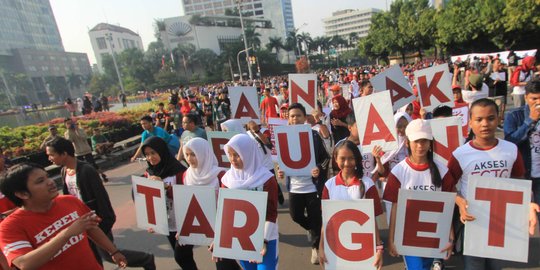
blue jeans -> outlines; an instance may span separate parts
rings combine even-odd
[[[426,258],[414,256],[404,256],[405,263],[407,270],[430,270],[433,262],[435,260],[432,258]]]
[[[274,240],[268,241],[266,253],[263,257],[262,263],[256,264],[258,263],[251,263],[248,261],[239,261],[241,266],[245,270],[276,270],[278,265],[278,239]]]

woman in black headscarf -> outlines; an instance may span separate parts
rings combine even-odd
[[[142,146],[142,151],[147,160],[148,167],[144,175],[150,179],[163,182],[165,186],[167,198],[166,199],[169,229],[168,239],[174,251],[174,256],[175,260],[180,267],[185,270],[196,270],[197,266],[193,258],[193,245],[179,245],[176,240],[176,225],[173,207],[172,186],[176,184],[181,184],[182,176],[186,169],[169,151],[167,144],[164,140],[156,136],[152,136],[145,140]]]

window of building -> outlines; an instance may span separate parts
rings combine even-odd
[[[125,39],[123,39],[123,46],[125,49],[129,49],[130,47],[129,40]]]
[[[262,8],[262,3],[256,3],[252,6],[254,6],[254,8]]]
[[[100,38],[96,38],[96,41],[99,49],[102,50],[107,49],[107,44],[104,37],[98,37]]]
[[[255,13],[255,15],[263,15],[263,10],[256,10]]]

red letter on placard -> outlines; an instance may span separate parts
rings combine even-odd
[[[222,138],[211,138],[211,143],[213,150],[218,162],[218,166],[223,168],[227,168],[231,166],[230,162],[223,160],[224,155],[225,157],[225,152],[223,148],[223,147],[229,140],[230,139]]]
[[[188,236],[193,233],[198,234],[203,234],[209,238],[214,238],[214,232],[211,226],[195,196],[193,195],[189,204],[185,219],[180,232],[180,236]],[[196,226],[195,227],[194,223],[195,217],[200,225]]]
[[[352,261],[362,261],[371,258],[374,254],[374,248],[373,233],[351,233],[351,242],[357,244],[361,244],[361,248],[352,250],[343,246],[339,238],[339,231],[342,224],[348,221],[353,221],[361,225],[362,225],[369,220],[369,216],[360,211],[352,209],[347,209],[335,213],[329,220],[325,231],[325,235],[330,249],[339,257],[345,260]]]
[[[375,140],[379,140],[383,139],[387,142],[391,141],[395,141],[395,139],[387,126],[373,105],[374,104],[370,104],[370,108],[368,114],[368,119],[362,145],[367,145],[371,144],[371,142]],[[375,126],[376,126],[378,130],[376,133],[374,130]]]
[[[282,160],[289,168],[296,169],[300,169],[304,168],[309,165],[310,159],[311,161],[310,148],[309,150],[310,144],[308,143],[300,143],[301,153],[301,158],[297,161],[293,161],[290,156],[290,153],[288,143],[288,138],[286,133],[279,133],[278,135],[280,152],[280,156]],[[299,142],[309,142],[309,138],[310,134],[307,132],[299,132]]]
[[[438,88],[438,84],[444,72],[441,71],[434,74],[433,78],[428,87],[427,80],[426,76],[420,76],[418,79],[419,86],[418,90],[419,90],[422,101],[422,106],[427,107],[431,105],[430,99],[432,95],[434,96],[442,103],[450,102],[451,100]]]
[[[248,117],[254,119],[258,119],[258,117],[255,111],[244,94],[242,93],[240,97],[238,107],[234,115],[235,120],[236,119],[240,119],[242,117]]]
[[[156,221],[153,198],[155,197],[160,198],[160,190],[158,189],[153,188],[145,186],[137,185],[136,188],[137,193],[142,193],[145,197],[146,206],[148,222],[151,224],[156,225]]]
[[[413,95],[411,93],[392,80],[388,77],[386,77],[386,89],[390,89],[391,93],[391,97],[392,103],[393,104],[397,101],[403,98],[407,98]]]
[[[237,238],[243,250],[254,251],[256,250],[250,238],[251,235],[256,231],[258,226],[259,214],[254,205],[249,202],[244,200],[228,199],[224,199],[223,203],[222,218],[223,218],[221,230],[220,246],[226,248],[232,248],[232,239]],[[235,212],[242,211],[246,216],[246,224],[242,227],[234,227]]]
[[[421,200],[408,199],[406,209],[403,240],[403,245],[418,247],[433,248],[439,248],[440,239],[438,238],[424,237],[418,236],[418,231],[436,233],[437,227],[437,223],[420,222],[420,212],[424,211],[429,212],[435,212],[442,213],[444,208],[444,203],[442,202],[425,201]]]
[[[489,224],[488,245],[491,246],[504,247],[504,241],[506,217],[506,204],[522,204],[523,200],[523,192],[515,191],[481,188],[477,188],[475,194],[475,199],[477,200],[490,201],[490,215]]]
[[[298,101],[298,96],[302,97],[302,99],[306,101],[311,107],[316,108],[316,104],[314,104],[315,99],[316,95],[315,90],[315,81],[313,80],[308,80],[308,87],[307,92],[306,92],[293,81],[291,81],[291,103],[297,103]]]
[[[446,129],[447,137],[447,141],[448,147],[446,147],[442,144],[435,140],[434,141],[434,152],[436,153],[448,161],[451,159],[451,155],[454,150],[460,145],[460,139],[458,135],[458,129],[461,127],[455,126],[447,126]]]

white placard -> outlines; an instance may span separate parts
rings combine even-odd
[[[317,109],[317,74],[289,74],[289,104],[296,103],[302,104],[305,108],[307,114],[311,114],[313,110]]]
[[[387,152],[392,150],[398,147],[397,139],[397,134],[395,122],[393,115],[392,104],[390,97],[390,93],[389,90],[372,94],[368,96],[353,99],[353,104],[354,112],[358,129],[359,139],[362,146],[361,153],[371,153],[372,149],[375,145],[379,145],[382,147],[382,151]]]
[[[396,111],[400,108],[414,101],[416,97],[415,97],[411,88],[400,67],[396,64],[382,72],[370,79],[370,81],[373,86],[375,92],[379,92],[387,90],[390,90],[393,106],[393,110]]]
[[[166,196],[163,182],[132,175],[132,186],[134,197],[137,223],[137,227],[144,230],[151,229],[156,233],[165,235],[169,235],[169,231],[166,204]]]
[[[211,148],[213,151],[218,161],[218,166],[222,168],[230,168],[231,164],[230,163],[227,155],[224,150],[224,146],[233,136],[238,134],[238,132],[229,132],[211,131],[207,131],[207,138]]]
[[[527,180],[505,178],[485,177],[473,175],[468,178],[468,213],[476,218],[474,221],[469,221],[465,224],[464,239],[464,255],[521,262],[528,262],[529,244],[528,224],[531,194],[531,181]]]
[[[396,218],[396,225],[394,239],[394,243],[399,254],[401,255],[416,256],[432,258],[443,258],[447,256],[446,252],[441,253],[441,250],[449,243],[449,239],[451,224],[455,202],[456,193],[442,192],[416,191],[415,190],[399,189]]]
[[[433,143],[434,157],[438,160],[444,164],[448,164],[449,161],[454,150],[465,142],[462,131],[462,121],[461,117],[454,116],[452,117],[439,118],[430,120],[431,124],[432,132],[434,139]]]
[[[267,198],[268,192],[227,189],[222,188],[219,193],[218,204],[218,209],[216,217],[216,227],[213,254],[214,257],[235,259],[240,260],[249,260],[262,261],[261,251],[264,243],[264,228],[266,216]]]
[[[179,244],[186,245],[198,245],[209,246],[212,242],[214,238],[214,234],[216,210],[216,188],[208,186],[199,186],[173,185],[174,205]]]
[[[256,87],[229,87],[229,93],[231,104],[231,118],[236,119],[240,119],[247,123],[252,120],[258,124],[260,124],[260,105],[258,101],[258,96]]]
[[[337,200],[322,200],[322,209],[324,240],[324,251],[328,262],[324,265],[326,270],[339,270],[376,269],[374,265],[375,259],[375,228],[374,205],[372,199],[363,199],[361,200],[349,200],[345,201]]]
[[[274,128],[277,126],[285,126],[289,123],[286,119],[276,118],[269,118],[268,120],[267,127],[270,133],[270,138],[269,138],[273,146],[271,151],[272,155],[272,158],[276,163],[277,159],[277,151],[276,146],[275,133]]]
[[[314,149],[314,145],[311,126],[306,124],[301,125],[283,126],[275,126],[274,131],[276,138],[276,144],[279,168],[288,176],[311,176],[311,171],[316,165]]]
[[[453,116],[456,116],[461,117],[461,121],[462,131],[463,136],[466,137],[468,136],[469,124],[469,109],[468,104],[464,103],[458,103],[460,104],[456,104],[453,108],[453,113],[452,111]]]
[[[428,68],[415,71],[415,80],[420,100],[421,105],[426,111],[431,112],[436,107],[440,105],[445,105],[450,107],[454,107],[453,94],[451,84],[451,76],[447,64],[439,65]]]

